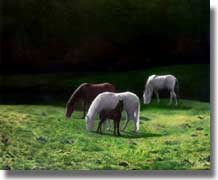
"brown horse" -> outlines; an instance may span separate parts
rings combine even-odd
[[[94,84],[83,83],[76,89],[69,99],[66,105],[66,111],[65,116],[69,118],[73,112],[74,110],[75,103],[76,103],[81,100],[83,101],[83,111],[84,113],[83,118],[84,118],[86,113],[86,109],[87,105],[91,103],[97,95],[103,92],[107,92],[105,91],[111,92],[115,92],[115,87],[111,84],[110,83]]]
[[[102,124],[108,119],[112,119],[114,122],[114,135],[116,135],[116,133],[119,137],[120,136],[119,127],[120,122],[122,114],[123,108],[123,100],[119,100],[119,101],[117,105],[114,109],[109,111],[105,110],[101,111],[99,115],[100,122],[99,122],[97,130],[97,133],[102,133],[101,128],[102,128]]]

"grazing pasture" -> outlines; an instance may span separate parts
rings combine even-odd
[[[167,169],[210,169],[210,103],[202,101],[209,101],[210,93],[209,85],[210,81],[209,65],[199,65],[179,65],[164,67],[156,67],[143,70],[124,72],[105,72],[87,73],[39,74],[7,75],[7,74],[1,76],[0,101],[0,169],[23,170],[21,169],[80,170],[109,169],[124,170]],[[83,112],[80,107],[76,107],[74,113],[70,119],[65,119],[65,108],[67,101],[72,93],[83,82],[94,83],[110,82],[116,87],[118,91],[131,91],[137,94],[141,101],[140,128],[138,133],[133,133],[134,125],[133,121],[130,121],[125,132],[120,132],[122,136],[118,137],[113,135],[113,131],[107,131],[102,135],[92,132],[87,132],[84,119],[81,119]],[[142,96],[145,82],[150,74],[167,74],[169,73],[174,75],[178,78],[180,85],[179,102],[178,106],[168,106],[169,94],[165,96],[160,95],[161,99],[159,106],[153,97],[151,104],[144,106]],[[123,114],[120,127],[124,125],[125,115]],[[95,121],[95,130],[97,129],[98,121]]]
[[[210,169],[210,107],[209,103],[186,100],[180,100],[179,106],[167,106],[168,100],[162,99],[158,106],[155,100],[149,106],[141,105],[141,116],[140,129],[137,134],[132,131],[133,122],[130,122],[125,132],[121,132],[121,137],[113,136],[113,131],[107,131],[102,135],[95,132],[86,132],[85,120],[81,119],[82,111],[76,111],[73,117],[69,120],[64,118],[64,106],[40,105],[0,105],[0,169],[15,169],[20,170],[24,169],[77,170],[94,170],[98,169],[129,170],[160,169]],[[126,117],[123,116],[121,123],[121,128]],[[96,130],[98,121],[95,122],[95,128]]]

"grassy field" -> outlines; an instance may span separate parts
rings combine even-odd
[[[198,101],[180,100],[179,107],[167,106],[168,100],[162,100],[160,106],[154,102],[150,105],[141,105],[141,115],[140,130],[137,134],[133,132],[133,123],[130,123],[126,132],[121,132],[121,137],[114,137],[111,131],[106,131],[104,135],[100,135],[93,132],[87,132],[85,128],[85,121],[81,118],[82,112],[76,111],[70,120],[64,118],[64,106],[38,105],[0,105],[0,169],[23,170],[21,169],[76,170],[135,170],[158,169],[210,169],[210,104]]]
[[[165,169],[210,169],[210,103],[201,101],[209,101],[209,65],[176,65],[165,67],[156,67],[143,70],[124,72],[73,73],[51,74],[1,75],[0,94],[0,169],[45,169],[60,170],[64,169],[77,170],[113,169],[122,170]],[[140,130],[137,134],[133,132],[133,123],[129,123],[128,128],[125,132],[121,132],[122,137],[114,137],[112,131],[106,131],[104,135],[100,135],[93,132],[87,132],[85,128],[85,122],[82,118],[82,112],[76,111],[70,120],[64,118],[64,107],[68,98],[76,87],[84,82],[94,83],[109,82],[115,85],[118,91],[124,91],[128,90],[137,93],[141,99],[146,78],[152,74],[173,74],[178,78],[180,85],[180,101],[178,107],[172,106],[168,106],[168,100],[161,99],[161,104],[157,105],[155,100],[149,105],[141,104],[141,115]],[[123,114],[122,125],[125,119],[125,114]]]

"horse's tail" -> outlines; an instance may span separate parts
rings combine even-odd
[[[176,91],[177,99],[181,98],[180,97],[179,90],[179,82],[176,78]]]
[[[137,109],[136,109],[134,114],[135,116],[135,123],[136,131],[139,131],[140,117],[140,104],[138,101],[137,105]]]

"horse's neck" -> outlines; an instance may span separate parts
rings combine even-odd
[[[154,87],[154,83],[150,82],[148,86],[151,96],[153,93]]]
[[[96,114],[100,112],[100,108],[99,101],[95,101],[95,102],[93,105],[92,103],[88,111],[88,115],[92,121],[93,120],[94,120]]]
[[[89,117],[90,117],[90,120],[93,121],[94,121],[95,115],[96,117],[96,112],[92,112]]]
[[[76,90],[73,94],[70,99],[70,102],[73,106],[76,102],[77,101],[81,99],[81,95],[80,97],[81,92],[78,90]]]
[[[92,120],[95,116],[95,115],[97,112],[98,111],[96,106],[92,106],[89,112],[89,115]]]

